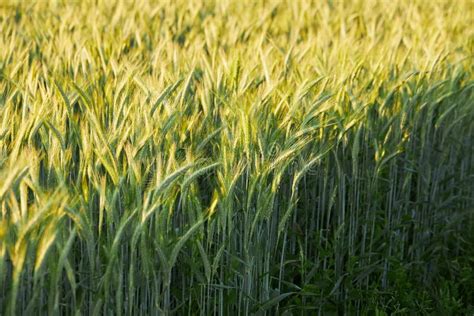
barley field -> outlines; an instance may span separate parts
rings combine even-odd
[[[0,0],[0,315],[474,315],[474,3],[470,0],[114,0],[22,0]]]

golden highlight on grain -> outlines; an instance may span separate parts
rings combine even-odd
[[[425,314],[468,315],[474,312],[474,8],[471,0],[241,0],[116,0],[52,0],[30,1],[0,0],[0,315],[358,315]]]

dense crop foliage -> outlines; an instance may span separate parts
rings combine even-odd
[[[474,148],[473,3],[469,0],[445,1],[378,0],[154,1],[0,1],[0,314],[142,315],[159,313],[185,315],[272,315],[424,313],[467,314],[472,312],[474,297]]]

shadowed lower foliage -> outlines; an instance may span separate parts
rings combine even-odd
[[[473,314],[474,290],[474,107],[472,3],[468,0],[450,1],[359,0],[343,1],[276,0],[260,1],[16,1],[0,0],[0,269],[0,314],[99,315],[304,315]]]

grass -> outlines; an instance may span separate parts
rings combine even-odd
[[[0,314],[142,315],[146,314],[237,315],[426,314],[470,314],[474,308],[474,147],[473,6],[469,0],[437,1],[305,1],[276,0],[260,1],[16,1],[1,0],[0,5],[0,283]]]

